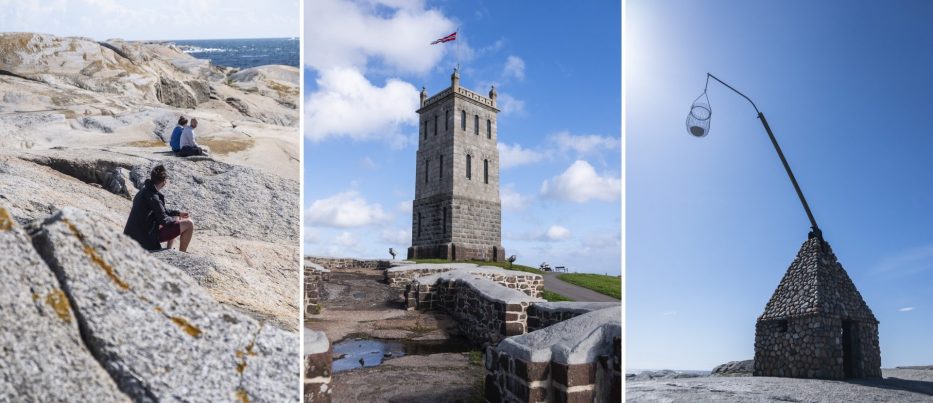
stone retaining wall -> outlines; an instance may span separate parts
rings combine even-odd
[[[476,278],[469,273],[457,271],[450,271],[416,279],[405,290],[405,299],[408,307],[419,309],[440,309],[445,311],[457,320],[459,329],[469,339],[476,344],[495,343],[508,336],[524,334],[527,330],[527,308],[531,303],[544,301],[529,296],[515,289],[510,289],[485,278]]]
[[[377,269],[382,270],[387,269],[393,266],[393,260],[373,259],[336,258],[328,257],[305,256],[305,261],[318,264],[329,270],[357,269],[361,268],[366,269]]]
[[[528,316],[528,331],[530,332],[538,330],[589,312],[617,306],[621,303],[613,302],[566,302],[548,302],[532,304],[527,310]]]
[[[323,332],[305,329],[304,352],[305,352],[303,374],[303,394],[305,402],[331,402],[331,384],[333,348]]]
[[[456,270],[468,273],[476,277],[483,277],[495,282],[507,288],[515,289],[531,297],[540,298],[544,288],[543,277],[539,274],[510,270],[489,266],[480,266],[469,263],[443,263],[441,264],[419,264],[405,265],[393,267],[385,271],[385,279],[391,287],[403,289],[420,277]]]
[[[621,402],[621,306],[613,308],[607,308],[587,313],[549,327],[526,334],[505,339],[497,346],[487,346],[485,360],[486,375],[484,395],[487,402]]]
[[[329,280],[329,270],[324,268],[318,264],[312,262],[306,261],[304,267],[304,303],[306,315],[315,315],[320,313],[323,307],[321,302],[324,296],[324,282]]]

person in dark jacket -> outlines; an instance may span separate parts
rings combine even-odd
[[[178,153],[181,149],[181,144],[180,146],[181,136],[185,126],[187,125],[188,121],[184,116],[181,116],[178,121],[178,123],[171,133],[170,142],[170,146],[173,152]]]
[[[185,253],[192,238],[194,225],[188,213],[174,210],[166,210],[164,196],[160,191],[169,182],[166,170],[163,165],[158,165],[150,172],[150,179],[146,180],[143,188],[136,195],[123,233],[134,239],[144,248],[148,250],[161,250],[161,242],[167,242],[166,248],[171,248],[175,238],[180,237],[180,243],[179,250]]]

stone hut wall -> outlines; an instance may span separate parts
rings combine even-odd
[[[532,332],[541,329],[545,328],[583,314],[602,309],[620,306],[620,303],[608,302],[571,302],[555,302],[535,303],[530,306],[527,311],[528,317],[528,332]]]
[[[459,328],[464,335],[474,343],[496,343],[508,336],[524,334],[527,330],[527,309],[531,303],[542,300],[530,297],[514,289],[506,288],[490,280],[483,278],[475,278],[467,274],[452,272],[417,279],[406,289],[405,298],[408,307],[416,309],[441,309],[456,319]]]
[[[324,257],[306,256],[304,260],[318,264],[329,270],[360,269],[374,269],[383,270],[392,267],[392,260],[372,259],[338,258]]]
[[[306,354],[303,361],[303,394],[305,402],[322,402],[329,403],[331,399],[331,384],[333,347],[323,332],[306,329],[304,348]]]
[[[319,314],[323,307],[322,302],[324,295],[324,282],[329,280],[329,270],[325,269],[319,265],[314,263],[306,262],[304,270],[304,299],[305,313],[314,315]]]
[[[417,278],[455,270],[463,271],[475,276],[483,277],[495,282],[507,288],[515,289],[531,297],[540,298],[543,292],[543,277],[539,274],[517,271],[513,271],[492,267],[478,267],[473,264],[461,263],[459,264],[422,264],[406,266],[398,266],[385,271],[385,279],[391,287],[402,289],[408,286]]]
[[[557,325],[520,336],[508,338],[497,346],[490,346],[486,348],[485,364],[486,374],[484,396],[486,402],[621,402],[621,307],[605,309],[594,313],[581,315],[579,320],[570,320]]]
[[[776,320],[760,321],[756,324],[755,355],[755,376],[766,376],[829,379],[846,379],[845,373],[842,334],[843,320],[838,318],[815,316],[793,317],[786,320]],[[880,377],[880,351],[878,343],[878,324],[862,322],[851,322],[856,327],[852,358],[852,377]]]

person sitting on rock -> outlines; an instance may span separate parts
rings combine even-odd
[[[178,155],[182,157],[201,155],[207,155],[207,152],[196,143],[195,138],[194,129],[196,129],[198,125],[198,119],[192,118],[189,125],[184,128],[181,135],[181,142],[180,140],[181,149]]]
[[[187,125],[188,121],[184,116],[181,116],[178,121],[178,123],[171,133],[170,142],[170,147],[173,152],[178,153],[181,149],[180,140],[185,126]]]
[[[170,250],[176,237],[180,237],[180,243],[179,250],[185,253],[192,238],[194,227],[193,222],[188,213],[174,210],[167,210],[165,206],[164,195],[159,191],[168,184],[168,176],[164,165],[158,165],[151,172],[143,187],[135,196],[129,216],[124,229],[124,233],[134,239],[144,248],[148,250],[161,250],[161,242],[166,242],[166,248]]]

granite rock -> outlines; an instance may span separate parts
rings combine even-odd
[[[129,401],[82,342],[76,318],[68,297],[59,286],[57,280],[31,245],[31,240],[11,216],[7,208],[0,204],[0,273],[0,337],[0,401],[7,401],[2,397],[17,396],[20,401],[55,402],[80,400],[118,402]]]
[[[228,401],[246,398],[252,401],[269,401],[298,400],[298,392],[293,382],[299,369],[294,365],[292,376],[283,376],[288,370],[287,362],[297,356],[297,335],[265,327],[254,319],[216,302],[190,278],[177,268],[153,258],[131,239],[92,219],[80,209],[66,208],[41,222],[34,232],[34,245],[56,276],[69,298],[85,344],[122,390],[135,401],[168,401],[180,399],[211,401]],[[257,368],[246,371],[252,363]]]

